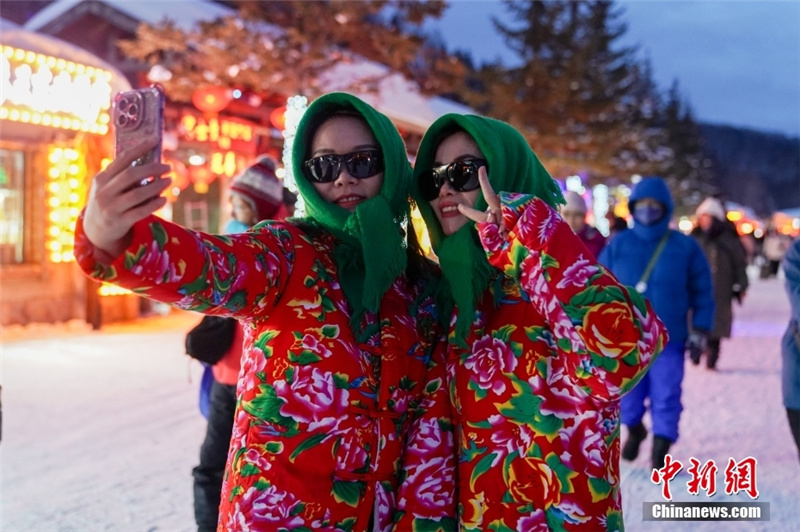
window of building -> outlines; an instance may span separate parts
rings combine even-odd
[[[0,264],[21,264],[24,260],[24,231],[25,227],[24,212],[24,185],[25,155],[23,150],[0,148]]]

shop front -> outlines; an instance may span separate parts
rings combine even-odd
[[[0,207],[0,325],[59,322],[74,319],[86,319],[95,323],[136,317],[140,298],[129,293],[103,297],[104,289],[86,280],[75,264],[73,252],[73,237],[75,221],[85,201],[90,180],[112,156],[113,142],[109,126],[112,93],[131,88],[127,80],[108,64],[74,45],[26,30],[3,20],[0,36]]]

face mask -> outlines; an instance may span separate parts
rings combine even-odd
[[[664,210],[662,206],[644,205],[635,205],[633,216],[636,222],[646,226],[652,225],[660,220],[664,215]]]

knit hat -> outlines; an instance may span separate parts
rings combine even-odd
[[[432,167],[438,146],[445,137],[457,130],[464,130],[473,138],[487,162],[487,172],[495,192],[516,192],[534,195],[555,208],[564,202],[559,186],[550,176],[530,147],[525,137],[511,125],[501,121],[476,115],[446,114],[438,119],[429,127],[420,144],[414,168],[414,179],[411,186],[412,195],[418,206],[429,232],[433,248],[439,259],[444,278],[438,287],[437,302],[440,306],[440,315],[447,323],[454,305],[458,306],[458,316],[453,341],[463,344],[475,317],[475,308],[489,286],[496,271],[489,263],[477,236],[473,221],[469,221],[455,233],[448,236],[444,234],[434,211],[420,192],[418,181],[420,175]],[[481,193],[477,198],[474,209],[486,210],[486,202]],[[501,294],[497,290],[496,299]]]
[[[566,205],[562,207],[562,211],[585,214],[587,211],[587,206],[582,196],[574,191],[568,191],[564,193],[564,198],[566,201]]]
[[[269,155],[260,155],[253,164],[233,179],[229,189],[232,194],[237,194],[245,200],[253,210],[258,220],[272,219],[283,202],[283,185],[276,175],[277,162]]]
[[[725,220],[726,217],[724,208],[720,200],[712,197],[708,197],[698,206],[695,213],[698,217],[702,214],[708,214],[714,218],[721,221]]]

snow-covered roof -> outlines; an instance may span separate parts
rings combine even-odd
[[[157,24],[167,18],[174,22],[183,30],[190,30],[198,21],[207,21],[222,17],[234,15],[238,12],[225,6],[206,0],[151,1],[111,0],[102,0],[102,4],[112,7],[137,20],[151,24]],[[39,29],[54,21],[87,0],[57,0],[41,10],[28,20],[23,26],[29,29]]]
[[[112,73],[110,84],[113,92],[130,90],[131,86],[125,76],[112,65],[84,49],[73,44],[51,36],[34,32],[4,19],[0,19],[0,43],[4,45],[67,60],[73,62],[106,70]]]
[[[428,97],[421,94],[418,87],[398,73],[390,74],[386,66],[364,59],[357,59],[350,62],[337,64],[322,81],[321,86],[326,92],[341,90],[351,93],[363,99],[388,116],[400,126],[422,133],[438,117],[449,112],[464,113],[474,113],[473,109],[440,97]],[[205,0],[142,1],[120,0],[102,0],[98,2],[109,6],[134,19],[153,25],[163,22],[167,18],[176,23],[182,30],[189,31],[197,22],[211,20],[221,17],[236,15],[236,10]],[[29,30],[42,28],[88,0],[57,0],[40,11],[24,24]],[[377,92],[354,90],[352,83],[367,79],[382,76]]]

